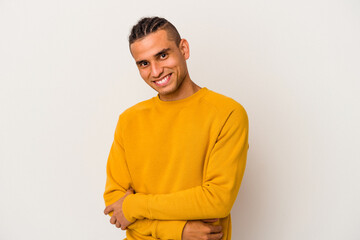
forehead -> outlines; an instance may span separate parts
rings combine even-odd
[[[132,54],[132,55],[136,61],[141,60],[148,59],[152,57],[164,49],[170,48],[172,49],[176,46],[175,42],[168,39],[167,32],[164,30],[160,30],[146,36],[143,38],[136,41],[130,45],[130,50]]]

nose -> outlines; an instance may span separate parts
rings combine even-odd
[[[163,68],[159,63],[155,62],[151,65],[151,74],[153,78],[159,78],[163,72]]]

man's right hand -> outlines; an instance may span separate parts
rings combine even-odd
[[[215,225],[209,224],[218,221],[218,219],[209,219],[209,220],[187,221],[183,230],[182,239],[183,240],[219,240],[221,239],[223,235],[222,230],[222,226],[218,225]]]

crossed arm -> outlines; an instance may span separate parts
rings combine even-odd
[[[106,207],[104,213],[111,216],[110,222],[114,224],[117,222],[120,223],[120,217],[118,221],[112,217],[117,216],[118,211],[122,211],[122,203],[126,196],[132,192],[126,192],[131,186],[131,178],[126,164],[124,151],[119,132],[119,123],[115,131],[115,133],[113,144],[112,144],[107,164],[107,178],[105,187],[104,198]],[[187,221],[162,221],[146,219],[142,219],[135,222],[130,225],[127,228],[137,232],[145,236],[151,236],[155,238],[166,239],[181,239],[183,229]],[[125,224],[120,227],[124,230],[126,228]],[[163,231],[163,229],[167,229],[167,231]]]
[[[143,193],[130,194],[124,197],[127,189],[129,188],[130,178],[124,158],[121,145],[117,140],[117,134],[115,131],[115,138],[108,161],[107,172],[108,177],[104,196],[108,211],[113,208],[112,204],[122,198],[121,204],[117,207],[121,209],[121,214],[116,220],[120,222],[122,228],[137,229],[141,229],[146,220],[151,226],[147,226],[146,229],[158,224],[168,224],[175,229],[181,229],[185,224],[185,220],[220,218],[228,216],[239,189],[245,166],[248,147],[248,121],[246,113],[243,108],[236,108],[229,116],[211,152],[204,176],[204,181],[202,185],[189,189],[168,194],[141,194]],[[112,152],[120,157],[115,160]],[[118,189],[109,188],[115,184]],[[123,161],[120,167],[118,161]],[[182,234],[178,230],[176,235]],[[158,221],[160,220],[172,220],[170,221]]]

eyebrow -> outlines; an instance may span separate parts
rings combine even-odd
[[[157,57],[164,53],[168,52],[170,49],[171,48],[166,48],[168,49],[164,49],[159,52],[153,56]]]
[[[156,57],[160,56],[162,54],[167,52],[171,50],[171,48],[165,48],[167,49],[163,49],[154,55]],[[146,61],[147,60],[139,60],[141,61],[136,61],[136,64],[140,65],[142,63]]]

